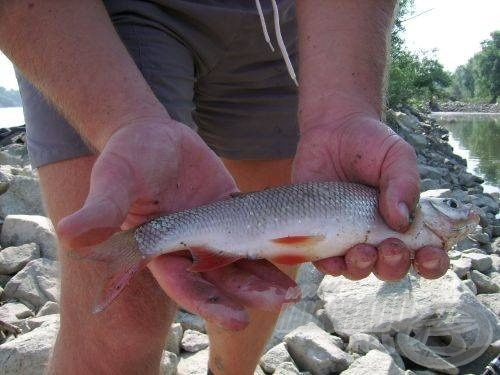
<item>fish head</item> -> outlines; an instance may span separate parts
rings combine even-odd
[[[479,217],[470,204],[466,205],[452,198],[425,198],[420,200],[419,205],[424,225],[440,238],[442,239],[444,248],[448,249],[474,231],[479,222]]]

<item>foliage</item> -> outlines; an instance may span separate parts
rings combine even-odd
[[[500,31],[495,31],[491,33],[491,39],[486,40],[481,43],[482,47],[481,51],[476,54],[464,65],[458,67],[453,77],[453,84],[451,89],[451,93],[456,99],[471,100],[489,100],[494,103],[500,94]]]
[[[408,50],[405,45],[402,36],[404,29],[404,20],[411,15],[413,6],[413,0],[401,0],[391,36],[391,64],[388,77],[388,88],[387,99],[389,107],[393,107],[399,104],[417,104],[426,103],[437,98],[442,97],[447,95],[444,89],[451,84],[451,77],[449,73],[445,71],[443,67],[431,54],[427,53],[417,54]]]
[[[22,105],[19,91],[15,90],[8,90],[3,87],[0,87],[0,107],[15,107],[20,106]]]

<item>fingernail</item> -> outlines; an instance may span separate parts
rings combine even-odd
[[[430,270],[434,270],[439,268],[441,262],[440,259],[432,259],[434,260],[429,260],[425,262],[422,263],[422,266]]]
[[[408,206],[403,202],[399,202],[401,203],[398,203],[398,209],[402,217],[403,216],[405,219],[405,224],[403,225],[407,225],[408,222],[409,224],[410,219],[410,215]]]
[[[403,254],[399,253],[395,254],[387,254],[383,255],[384,262],[388,265],[396,265],[400,264],[403,259]]]

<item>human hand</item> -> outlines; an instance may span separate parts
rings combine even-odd
[[[418,201],[419,195],[419,178],[415,153],[412,147],[403,140],[388,127],[372,116],[361,113],[346,117],[336,124],[325,121],[310,127],[302,134],[294,162],[293,182],[318,181],[347,181],[356,182],[380,188],[379,209],[382,216],[390,227],[403,233],[410,225],[410,216]],[[438,278],[448,270],[449,260],[444,250],[438,248],[427,246],[416,251],[413,261],[410,251],[399,239],[387,239],[376,247],[365,244],[359,244],[348,250],[345,256],[329,258],[315,262],[316,267],[323,272],[337,276],[342,275],[354,280],[362,279],[372,272],[381,279],[389,281],[400,279],[406,275],[412,262],[416,271],[425,278]]]
[[[100,243],[118,230],[134,227],[156,216],[197,206],[226,197],[237,190],[233,179],[220,160],[191,129],[170,119],[145,119],[122,127],[111,136],[99,156],[92,170],[89,194],[82,208],[59,222],[58,229],[59,238],[69,247],[76,249]],[[185,254],[176,253],[157,257],[149,264],[149,268],[161,287],[176,303],[208,320],[230,329],[242,329],[250,320],[244,307],[249,307],[267,310],[279,310],[284,301],[287,288],[295,286],[294,282],[267,261],[252,262],[244,260],[210,272],[198,273],[187,271],[192,262]]]

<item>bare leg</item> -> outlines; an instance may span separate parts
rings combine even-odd
[[[49,367],[49,374],[158,374],[160,360],[165,339],[175,311],[175,306],[161,290],[147,270],[138,275],[126,290],[105,312],[94,315],[91,311],[103,272],[103,266],[94,263],[71,259],[62,248],[59,252],[61,267],[61,326]],[[81,207],[87,194],[91,168],[96,158],[89,156],[59,162],[42,167],[39,172],[46,209],[53,223],[57,223],[61,218]]]
[[[215,375],[248,375],[253,374],[266,343],[276,323],[279,314],[254,310],[250,310],[251,322],[247,328],[239,332],[226,331],[212,324],[207,324],[207,331],[210,337],[210,354],[209,367]],[[290,183],[290,176],[292,159],[280,159],[278,160],[252,161],[245,161],[223,160],[228,169],[234,177],[241,191],[254,191]],[[279,267],[290,276],[295,276],[297,267]]]

